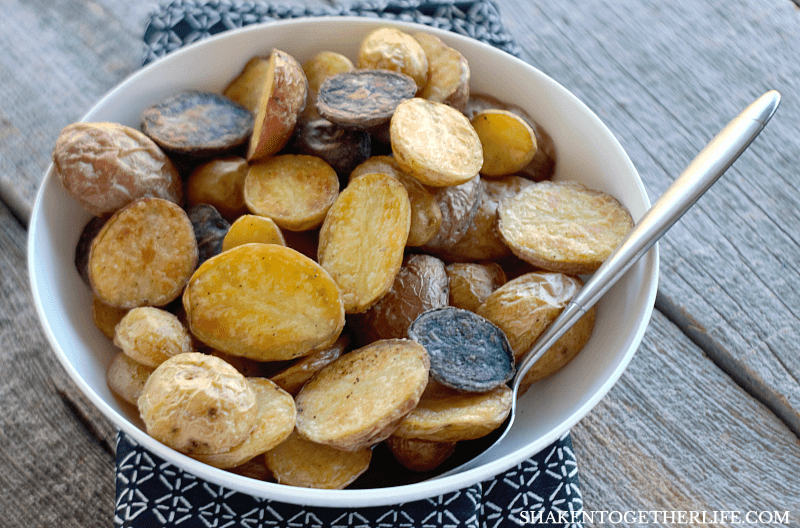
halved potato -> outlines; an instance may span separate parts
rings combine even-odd
[[[471,123],[480,138],[483,150],[483,164],[480,171],[483,176],[503,176],[513,174],[523,169],[533,158],[537,149],[536,137],[533,129],[519,116],[509,111],[497,109],[480,111],[471,119]]]
[[[231,226],[223,240],[222,246],[222,250],[225,251],[234,247],[248,243],[262,243],[282,245],[285,246],[286,242],[280,229],[271,218],[256,215],[246,214],[238,218]]]
[[[240,104],[252,112],[257,110],[268,75],[270,62],[268,57],[254,56],[245,65],[242,72],[230,83],[223,92],[225,96]]]
[[[313,350],[329,346],[339,337],[344,325],[344,311],[339,288],[328,273],[314,261],[289,248],[271,244],[246,244],[226,251],[206,261],[192,277],[182,297],[189,327],[194,335],[203,342],[221,351],[262,361],[284,360],[310,354]]]
[[[118,352],[107,369],[106,380],[109,387],[113,392],[127,402],[135,406],[138,400],[141,395],[147,380],[154,368],[148,367],[134,360],[122,352]]]
[[[402,73],[411,77],[420,91],[425,86],[428,76],[428,61],[425,52],[417,40],[407,33],[394,28],[385,27],[377,29],[368,34],[361,42],[358,53],[358,67],[362,69],[384,69]]]
[[[357,451],[374,445],[390,436],[397,425],[416,405],[427,384],[430,362],[427,352],[420,344],[410,340],[393,340],[380,341],[346,354],[318,372],[303,388],[296,398],[298,414],[296,427],[299,434],[308,440],[348,451]]]
[[[270,377],[273,382],[293,396],[296,396],[308,380],[317,372],[334,361],[343,354],[349,342],[349,338],[344,334],[332,345],[324,349],[316,351],[309,355],[298,359],[289,366]]]
[[[445,44],[437,37],[431,34],[422,32],[417,32],[412,35],[424,50],[429,64],[427,81],[419,96],[432,101],[443,103],[463,112],[469,97],[469,90],[470,70],[467,61],[461,53]]]

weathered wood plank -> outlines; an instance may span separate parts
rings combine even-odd
[[[795,57],[800,44],[800,15],[789,0],[753,0],[680,2],[596,0],[580,4],[540,2],[532,17],[506,17],[510,30],[525,51],[525,58],[573,91],[609,125],[635,163],[652,198],[659,196],[709,139],[748,103],[768,89],[779,89],[785,96],[776,117],[731,170],[667,236],[661,245],[662,273],[658,307],[680,323],[681,329],[697,340],[712,359],[780,416],[797,435],[800,431],[800,356],[797,352],[800,331],[800,194],[794,181],[795,161],[800,153],[796,124],[800,115],[797,93],[800,86],[800,66]],[[506,0],[501,6],[506,14],[524,9],[525,0]]]
[[[20,528],[58,526],[80,528],[110,526],[114,506],[114,429],[82,396],[63,370],[42,334],[30,297],[26,264],[26,232],[5,207],[0,207],[0,348],[0,399],[4,408],[0,438],[0,501],[1,526]]]
[[[626,371],[606,398],[572,430],[573,444],[581,469],[581,488],[586,510],[626,511],[708,511],[739,511],[743,516],[749,511],[790,512],[790,526],[800,526],[800,480],[795,476],[800,463],[800,442],[778,418],[739,387],[723,372],[704,357],[701,351],[662,315],[656,311],[639,350]]]

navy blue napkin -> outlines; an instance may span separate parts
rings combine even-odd
[[[116,451],[116,491],[115,526],[127,528],[234,528],[298,527],[321,528],[384,528],[403,527],[436,528],[496,528],[506,526],[530,526],[528,519],[571,519],[583,509],[576,461],[569,433],[518,466],[496,477],[442,496],[397,505],[353,509],[306,507],[254,497],[213,484],[180,469],[143,448],[124,432],[118,432]],[[162,6],[151,15],[145,31],[145,64],[187,44],[226,30],[279,19],[329,15],[353,15],[410,21],[448,30],[480,40],[515,55],[519,55],[519,49],[502,24],[496,5],[486,0],[374,0],[342,6],[312,8],[250,2],[176,0]],[[557,522],[543,525],[579,528],[580,524]]]

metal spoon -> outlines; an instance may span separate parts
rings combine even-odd
[[[496,449],[511,428],[516,414],[518,392],[522,379],[529,370],[557,340],[561,337],[612,287],[634,263],[638,261],[717,180],[744,151],[766,125],[778,107],[781,95],[773,89],[758,98],[716,135],[641,219],[604,263],[593,275],[542,335],[537,340],[518,365],[513,385],[512,408],[501,433],[490,447],[474,458],[436,477],[440,478],[463,472],[481,465],[494,458]]]

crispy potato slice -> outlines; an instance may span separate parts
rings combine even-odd
[[[362,69],[384,69],[402,73],[412,77],[419,91],[426,85],[428,77],[428,60],[424,50],[417,41],[409,34],[394,28],[379,28],[368,34],[361,42],[358,53],[358,67]]]
[[[502,385],[490,391],[481,393],[463,393],[431,382],[432,387],[427,391],[417,406],[400,424],[394,432],[394,437],[419,439],[434,442],[453,442],[481,438],[499,427],[510,413],[512,402],[512,392],[509,387]]]
[[[492,109],[479,112],[470,120],[480,139],[483,151],[483,163],[480,172],[483,176],[503,176],[513,174],[523,169],[533,158],[537,149],[536,137],[534,131],[528,123],[517,115],[509,111],[497,109]]]
[[[343,451],[304,439],[298,433],[293,433],[288,439],[265,454],[265,458],[267,466],[278,483],[299,487],[326,489],[343,489],[350,484],[368,468],[372,455],[372,449],[366,448],[351,452]]]
[[[274,221],[270,218],[256,215],[246,214],[237,219],[231,226],[223,240],[222,247],[222,251],[248,243],[260,243],[275,244],[285,246],[286,242],[280,229]]]
[[[449,283],[449,305],[474,312],[487,299],[489,295],[506,282],[506,276],[501,266],[495,262],[485,263],[453,263],[446,266],[446,271]]]
[[[633,227],[633,220],[628,210],[612,196],[604,192],[590,189],[576,182],[557,182],[543,181],[524,189],[513,198],[502,203],[498,209],[498,231],[505,242],[518,257],[542,269],[572,274],[589,274],[597,270]]]
[[[568,330],[566,334],[554,343],[526,374],[521,382],[518,394],[522,395],[529,389],[532,384],[553,375],[569,363],[583,348],[589,340],[592,334],[596,318],[597,307],[593,306]]]
[[[251,161],[276,154],[286,145],[291,137],[298,119],[306,104],[308,90],[306,77],[300,64],[290,54],[274,48],[269,59],[267,75],[257,108],[254,126],[246,158]]]
[[[192,206],[205,203],[214,206],[223,217],[230,222],[247,212],[243,191],[244,183],[249,167],[246,160],[238,156],[229,156],[207,162],[194,169],[188,178],[186,184],[187,205]]]
[[[122,352],[118,352],[115,356],[108,368],[106,378],[109,388],[117,395],[127,402],[135,406],[143,391],[146,381],[154,369],[146,366],[134,360]]]
[[[223,95],[240,104],[252,112],[256,112],[268,76],[269,66],[269,57],[254,56],[245,65],[242,72],[230,83],[223,92]]]
[[[350,174],[350,180],[368,173],[383,173],[397,178],[405,187],[409,197],[411,209],[411,222],[406,246],[416,247],[424,245],[438,232],[442,222],[442,213],[437,200],[431,192],[417,180],[401,170],[391,156],[373,156],[356,167]]]
[[[437,251],[437,255],[447,261],[463,261],[500,260],[512,255],[512,251],[501,238],[497,229],[497,208],[501,202],[516,195],[520,190],[534,183],[520,176],[513,175],[501,177],[481,179],[482,191],[475,214],[463,234],[455,243]]]
[[[398,105],[391,120],[390,130],[392,150],[399,167],[426,185],[438,187],[462,184],[476,177],[483,163],[483,153],[479,137],[472,126],[463,114],[449,106],[419,98],[413,98]]]
[[[253,114],[245,107],[218,93],[193,90],[186,90],[170,96],[144,110],[142,117],[142,131],[153,140],[166,152],[173,154],[195,158],[208,158],[224,154],[247,142],[253,131]]]
[[[402,266],[397,274],[389,291],[367,311],[357,318],[359,330],[365,334],[367,343],[381,339],[404,338],[408,337],[408,328],[417,317],[427,310],[447,306],[449,291],[448,280],[444,264],[436,257],[420,254],[410,254],[405,257]]]
[[[294,429],[296,414],[296,407],[292,397],[270,380],[263,378],[247,378],[247,382],[254,391],[258,410],[255,427],[246,440],[223,453],[211,454],[194,454],[193,458],[215,467],[224,469],[233,468],[245,463],[259,455],[265,453],[287,439]]]
[[[532,160],[520,171],[520,175],[537,182],[550,179],[555,169],[557,154],[554,142],[549,133],[524,110],[518,106],[505,103],[489,95],[472,93],[464,111],[470,120],[477,113],[487,109],[498,109],[508,110],[522,117],[534,131],[537,145],[537,150]]]
[[[417,32],[412,35],[424,50],[429,64],[427,81],[419,96],[432,101],[443,103],[463,112],[469,98],[469,91],[470,69],[467,61],[460,52],[448,46],[440,39],[432,34],[421,32]]]
[[[320,231],[318,258],[320,265],[329,272],[341,289],[346,313],[359,313],[365,311],[389,290],[401,265],[410,226],[410,204],[406,190],[400,182],[386,174],[369,174],[356,179],[341,193],[329,211]]]
[[[508,282],[493,292],[475,312],[492,322],[503,330],[512,346],[516,362],[529,350],[533,343],[551,322],[557,317],[583,285],[580,278],[553,272],[531,272]]]
[[[198,249],[192,224],[183,209],[171,202],[156,198],[143,198],[122,209],[110,218],[92,242],[88,269],[93,291],[105,304],[120,308],[132,308],[145,305],[162,306],[177,298],[187,283],[198,262]]]
[[[154,368],[173,356],[194,351],[192,339],[188,331],[176,316],[167,311],[152,307],[138,307],[130,310],[115,327],[114,344],[122,350],[128,356],[142,364]]]
[[[435,235],[422,246],[423,250],[435,253],[446,253],[451,248],[455,247],[469,229],[478,211],[484,189],[480,176],[476,177],[462,184],[446,187],[434,188],[434,195],[442,216],[442,221]]]
[[[261,216],[269,217],[281,228],[293,231],[303,231],[320,227],[329,209],[338,195],[339,187],[338,176],[331,166],[320,158],[315,156],[285,154],[252,164],[245,180],[244,189],[245,201],[250,211]]]
[[[194,352],[172,357],[157,367],[149,377],[137,403],[148,434],[168,446],[187,454],[209,454],[225,452],[247,439],[256,424],[258,409],[255,393],[244,377],[230,365],[216,357]]]
[[[317,372],[334,361],[343,354],[350,339],[344,334],[332,345],[324,349],[316,351],[309,355],[298,359],[292,364],[279,372],[269,378],[280,387],[291,395],[296,396],[308,380]]]
[[[455,450],[457,442],[436,442],[407,438],[401,438],[393,435],[386,440],[386,444],[395,459],[406,468],[418,472],[423,472],[435,469],[449,458]]]
[[[296,428],[299,434],[308,440],[348,451],[357,451],[371,446],[387,438],[398,424],[417,404],[427,383],[430,364],[428,354],[420,344],[410,340],[382,340],[346,354],[318,372],[303,388],[296,398],[298,412]]]
[[[93,320],[95,324],[103,333],[107,337],[113,340],[116,326],[130,309],[119,308],[113,307],[106,304],[96,296],[93,295],[92,310]]]
[[[115,123],[90,123],[80,122],[68,125],[60,133],[53,152],[53,161],[59,180],[65,189],[86,211],[95,216],[106,217],[142,197],[157,197],[181,204],[183,197],[183,183],[176,167],[155,142],[137,129]]]
[[[182,297],[189,327],[193,334],[205,343],[223,352],[262,361],[286,360],[309,354],[315,349],[329,346],[339,337],[344,325],[344,312],[339,288],[328,273],[314,261],[289,248],[271,244],[247,244],[230,249],[205,262],[192,277]]]

